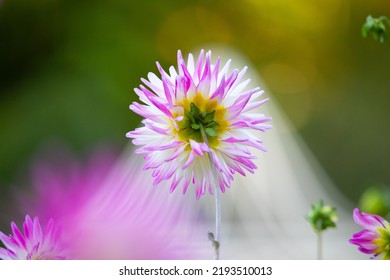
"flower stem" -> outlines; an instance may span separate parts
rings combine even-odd
[[[216,236],[215,240],[219,243],[218,244],[217,248],[215,248],[215,259],[218,260],[219,260],[220,256],[220,252],[221,232],[221,205],[219,191],[217,186],[215,183],[214,187],[215,203],[215,222],[216,230],[215,232]]]
[[[213,234],[213,239],[211,240],[214,248],[215,254],[215,260],[219,260],[220,259],[221,225],[221,204],[219,192],[218,187],[218,181],[216,176],[217,172],[213,163],[212,160],[210,153],[207,154],[209,160],[210,166],[211,169],[213,174],[214,180],[214,185],[215,207],[215,237]],[[208,141],[207,134],[206,136],[205,130],[202,124],[200,124],[200,130],[204,143],[209,146]]]
[[[319,231],[317,233],[317,258],[318,260],[322,260],[322,233],[323,232]]]

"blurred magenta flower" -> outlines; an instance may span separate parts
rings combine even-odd
[[[157,61],[157,66],[161,79],[153,73],[148,73],[148,80],[140,79],[148,88],[142,85],[134,90],[144,104],[133,102],[129,109],[145,118],[142,122],[144,126],[128,133],[126,137],[133,138],[133,144],[142,146],[135,151],[145,155],[146,164],[143,169],[153,169],[154,185],[158,184],[164,180],[169,180],[171,193],[181,183],[184,194],[191,183],[195,186],[196,197],[199,199],[207,190],[211,193],[216,182],[223,193],[229,187],[236,171],[245,176],[245,170],[253,173],[256,167],[253,161],[254,157],[247,147],[252,147],[265,151],[262,141],[252,132],[257,130],[264,132],[272,126],[266,123],[272,119],[252,111],[268,101],[257,99],[264,93],[260,88],[246,89],[250,79],[243,80],[247,67],[240,71],[235,69],[228,75],[230,60],[220,69],[220,57],[216,60],[215,64],[211,64],[211,50],[205,54],[202,50],[196,63],[191,53],[186,64],[180,51],[178,51],[178,70],[171,66],[168,73],[164,71]]]
[[[366,254],[373,254],[373,258],[379,256],[377,255],[383,254],[385,259],[390,260],[390,225],[388,221],[381,217],[377,215],[362,213],[356,208],[353,213],[353,218],[356,223],[365,229],[353,235],[349,242],[359,246],[358,249],[362,252]]]
[[[111,153],[104,151],[97,151],[91,158],[85,166],[66,160],[57,165],[50,161],[44,161],[36,165],[33,172],[34,182],[33,188],[34,192],[27,200],[26,196],[21,200],[25,210],[46,220],[52,218],[61,226],[64,239],[67,243],[67,258],[74,259],[192,259],[203,258],[201,234],[198,233],[189,208],[184,206],[180,200],[171,199],[157,189],[149,188],[152,183],[152,178],[139,171],[140,167],[135,159],[124,161],[118,159]],[[207,240],[203,240],[207,247]],[[55,153],[57,158],[59,153]]]
[[[39,221],[36,216],[33,220],[27,215],[23,224],[23,230],[24,234],[23,235],[14,222],[11,223],[12,235],[7,236],[2,232],[0,230],[0,240],[6,248],[0,248],[0,259],[7,260],[14,260],[18,259],[23,260],[48,260],[65,259],[64,248],[65,248],[60,238],[61,236],[59,228],[55,224],[53,220],[49,221],[44,231],[43,232]]]

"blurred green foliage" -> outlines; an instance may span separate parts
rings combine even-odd
[[[378,186],[380,185],[374,185],[366,189],[359,200],[359,209],[364,212],[381,216],[389,220],[390,218],[390,188],[384,185]]]
[[[368,1],[336,0],[318,1],[296,0],[187,1],[175,0],[164,1],[18,0],[5,0],[0,7],[0,181],[0,196],[5,194],[34,153],[51,141],[64,142],[76,151],[83,151],[101,142],[109,142],[121,147],[129,143],[124,134],[137,126],[140,119],[127,108],[136,97],[132,89],[140,84],[140,78],[155,70],[155,61],[160,61],[164,67],[175,63],[177,49],[187,52],[204,45],[221,44],[236,48],[251,60],[271,92],[273,101],[278,102],[296,128],[295,132],[301,135],[334,181],[350,199],[357,201],[367,185],[376,182],[390,182],[390,132],[388,123],[390,118],[390,83],[388,77],[390,62],[389,46],[362,39],[360,35],[361,24],[368,14],[390,15],[390,3],[378,0]]]
[[[366,39],[369,35],[371,33],[374,39],[378,40],[382,43],[383,43],[387,40],[388,34],[386,27],[390,22],[388,18],[384,16],[380,16],[379,18],[374,18],[370,15],[366,18],[366,22],[363,24],[362,29],[362,36]]]

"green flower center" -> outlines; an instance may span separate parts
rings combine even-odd
[[[215,121],[215,116],[216,110],[209,112],[205,111],[201,112],[199,108],[192,102],[190,105],[190,110],[184,112],[184,118],[179,124],[180,131],[181,136],[186,139],[190,139],[194,140],[198,142],[206,142],[208,143],[213,140],[212,138],[218,136],[217,127],[220,126],[218,122]]]
[[[219,142],[220,135],[228,129],[229,129],[229,122],[225,119],[226,111],[224,106],[218,104],[217,100],[210,100],[199,93],[191,99],[185,99],[179,104],[184,110],[183,119],[177,123],[176,131],[179,140],[187,143],[191,140],[201,143],[201,142],[208,143],[209,147],[215,148],[219,145],[220,141]]]

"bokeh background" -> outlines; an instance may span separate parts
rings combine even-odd
[[[317,1],[300,0],[182,1],[137,1],[115,0],[110,1],[40,0],[2,0],[0,7],[0,226],[8,225],[14,208],[13,189],[28,172],[31,161],[45,147],[54,143],[64,144],[76,154],[83,155],[98,145],[107,144],[122,149],[130,145],[124,134],[139,125],[140,118],[129,110],[128,105],[137,98],[133,90],[148,73],[156,70],[155,61],[159,61],[165,68],[176,63],[176,53],[179,48],[186,54],[200,47],[215,44],[235,49],[248,59],[272,96],[272,100],[285,115],[292,128],[291,132],[301,137],[339,191],[353,205],[357,205],[362,195],[371,186],[381,186],[381,191],[371,190],[377,200],[384,197],[382,191],[390,186],[390,82],[389,78],[390,58],[390,42],[382,45],[371,38],[363,39],[359,31],[367,15],[390,15],[390,2],[377,0],[369,1],[337,0]],[[381,205],[386,208],[386,202],[375,201]]]

